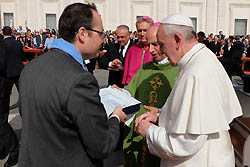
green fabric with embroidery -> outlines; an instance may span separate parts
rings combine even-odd
[[[125,90],[129,91],[132,96],[142,102],[142,104],[134,119],[131,123],[129,127],[125,125],[124,132],[125,132],[124,137],[125,137],[123,146],[124,154],[124,167],[156,167],[160,166],[160,158],[157,157],[149,153],[149,151],[147,147],[146,140],[143,136],[137,134],[135,126],[135,119],[139,116],[148,111],[144,109],[143,105],[147,105],[156,107],[161,108],[165,103],[167,98],[171,91],[173,86],[179,70],[178,67],[174,67],[170,65],[170,63],[161,64],[157,64],[152,61],[145,64],[140,68],[135,76],[125,88]]]

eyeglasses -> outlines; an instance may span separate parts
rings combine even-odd
[[[86,30],[92,31],[97,33],[102,37],[100,38],[104,38],[106,35],[106,34],[103,30],[103,32],[97,30],[86,28]]]

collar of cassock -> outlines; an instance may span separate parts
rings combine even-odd
[[[146,68],[144,69],[149,68],[156,70],[166,70],[174,67],[169,63],[170,62],[166,59],[168,58],[166,58],[161,61],[157,63],[154,61],[150,62],[152,63],[147,63],[142,66],[144,67]],[[149,67],[150,66],[152,67]]]
[[[192,56],[198,52],[203,48],[205,47],[205,45],[201,43],[197,43],[196,45],[187,52],[177,64],[177,66],[180,66],[178,67],[183,68],[192,57]]]

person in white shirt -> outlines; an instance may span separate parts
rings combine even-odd
[[[228,130],[230,129],[229,124],[236,117],[242,115],[242,110],[234,90],[232,84],[223,67],[214,54],[203,44],[197,42],[192,22],[189,18],[178,14],[174,14],[163,19],[157,33],[157,39],[163,53],[167,54],[169,62],[174,66],[178,66],[180,70],[172,90],[159,115],[156,115],[151,112],[146,113],[136,119],[136,124],[137,132],[146,137],[147,142],[150,152],[161,158],[161,167],[231,167],[235,166],[233,148]],[[146,106],[149,111],[157,111],[157,108]]]
[[[54,38],[53,36],[52,38],[52,33],[48,33],[48,36],[45,41],[44,50],[47,51],[49,50],[53,42]]]

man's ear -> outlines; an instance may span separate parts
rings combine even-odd
[[[182,41],[181,35],[177,33],[175,33],[174,36],[175,41],[177,48],[176,46],[177,51],[180,47],[180,45]]]
[[[77,35],[76,35],[79,41],[80,42],[84,43],[86,39],[87,36],[88,38],[88,33],[86,29],[84,27],[80,27],[82,28],[79,28]]]

